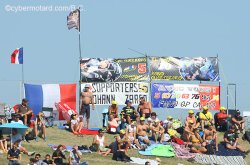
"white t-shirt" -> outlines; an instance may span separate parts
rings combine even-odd
[[[18,120],[17,122],[12,120],[11,123],[16,123],[23,124],[23,121],[22,120]]]
[[[78,123],[78,120],[76,118],[75,120],[71,120],[71,124],[74,125]]]

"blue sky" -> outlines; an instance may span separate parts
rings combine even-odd
[[[192,0],[186,1],[177,0],[173,1],[163,0],[152,1],[134,0],[119,1],[115,0],[106,0],[100,1],[96,0],[74,1],[14,1],[1,0],[0,5],[0,16],[1,20],[0,41],[0,57],[1,67],[0,82],[0,102],[5,102],[11,105],[19,102],[20,85],[21,75],[21,65],[10,65],[10,56],[13,50],[17,47],[24,47],[24,60],[25,82],[34,83],[66,83],[78,81],[79,76],[78,63],[79,56],[78,49],[78,34],[76,30],[68,30],[66,24],[66,20],[69,10],[61,11],[56,11],[56,8],[68,8],[81,5],[83,10],[81,13],[81,35],[83,56],[92,57],[136,57],[140,55],[128,49],[128,47],[149,55],[160,56],[186,56],[190,57],[203,56],[219,56],[220,64],[222,91],[222,104],[226,105],[225,84],[230,83],[237,83],[237,99],[238,108],[245,110],[249,110],[248,99],[248,94],[250,87],[248,72],[248,68],[250,59],[250,53],[249,44],[250,40],[249,1],[214,0],[206,1]],[[46,7],[52,7],[52,11],[20,11],[14,12],[15,8],[23,8],[27,6],[41,6]]]

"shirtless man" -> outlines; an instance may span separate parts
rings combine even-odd
[[[182,138],[185,142],[189,142],[190,140],[191,135],[194,135],[194,131],[193,133],[195,126],[194,128],[194,124],[193,120],[189,120],[188,122],[188,126],[187,124],[184,130],[184,133],[182,134]]]
[[[211,125],[209,125],[208,128],[209,129],[205,129],[203,137],[203,139],[206,143],[206,145],[212,144],[216,146],[216,151],[218,151],[218,144],[217,133],[213,126]]]
[[[150,102],[146,102],[145,98],[143,97],[141,97],[140,100],[140,104],[138,106],[137,111],[139,112],[140,116],[145,118],[149,118],[152,112],[152,104]]]
[[[191,151],[195,153],[199,153],[203,154],[201,153],[206,153],[207,149],[205,147],[205,143],[201,137],[200,136],[198,132],[198,129],[194,129],[194,135],[193,133],[190,137],[190,141],[192,142]]]
[[[90,103],[92,103],[92,110],[94,110],[94,100],[93,93],[89,90],[90,86],[91,85],[87,84],[86,83],[84,91],[81,94],[80,106],[81,110],[80,111],[80,115],[86,116],[87,124],[87,128],[89,128],[90,111]]]
[[[150,143],[149,139],[147,135],[147,130],[149,130],[149,125],[145,124],[144,121],[145,123],[145,119],[146,118],[142,117],[140,119],[140,124],[138,124],[136,131],[136,133],[138,137],[139,142],[142,142],[148,145],[150,145]]]
[[[151,128],[150,128],[152,132],[152,136],[155,140],[156,143],[158,143],[158,139],[160,139],[160,143],[162,143],[164,136],[164,130],[165,132],[164,128],[160,125],[160,120],[155,120],[151,126]]]

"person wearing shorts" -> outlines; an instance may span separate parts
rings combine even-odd
[[[80,115],[87,117],[86,118],[87,124],[87,128],[89,128],[90,111],[90,104],[92,104],[92,110],[94,110],[94,99],[93,94],[90,89],[91,86],[88,84],[86,84],[85,87],[84,91],[81,93],[80,108],[81,106]]]
[[[142,117],[140,119],[140,124],[137,125],[136,133],[139,141],[140,143],[144,143],[145,144],[150,145],[150,143],[149,139],[147,135],[147,131],[149,130],[149,126],[146,124],[145,123],[145,119],[146,118]]]

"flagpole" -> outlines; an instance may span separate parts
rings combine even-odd
[[[82,54],[81,47],[81,40],[80,25],[80,15],[81,15],[80,11],[81,11],[79,6],[79,31],[78,35],[79,47],[79,69],[80,67],[79,72],[79,79],[80,77],[79,84],[79,92],[78,97],[79,95],[79,101],[78,106],[79,112],[80,114],[80,109],[81,109],[80,105],[81,101],[81,83],[82,79],[81,72],[81,68],[80,64],[81,64],[82,55],[81,52]]]
[[[21,96],[20,98],[22,99],[24,96],[24,89],[23,91],[24,85],[24,55],[23,57],[23,61],[21,65],[22,65],[22,74],[21,87],[21,94],[20,92]],[[21,100],[20,99],[20,101],[21,101]]]

